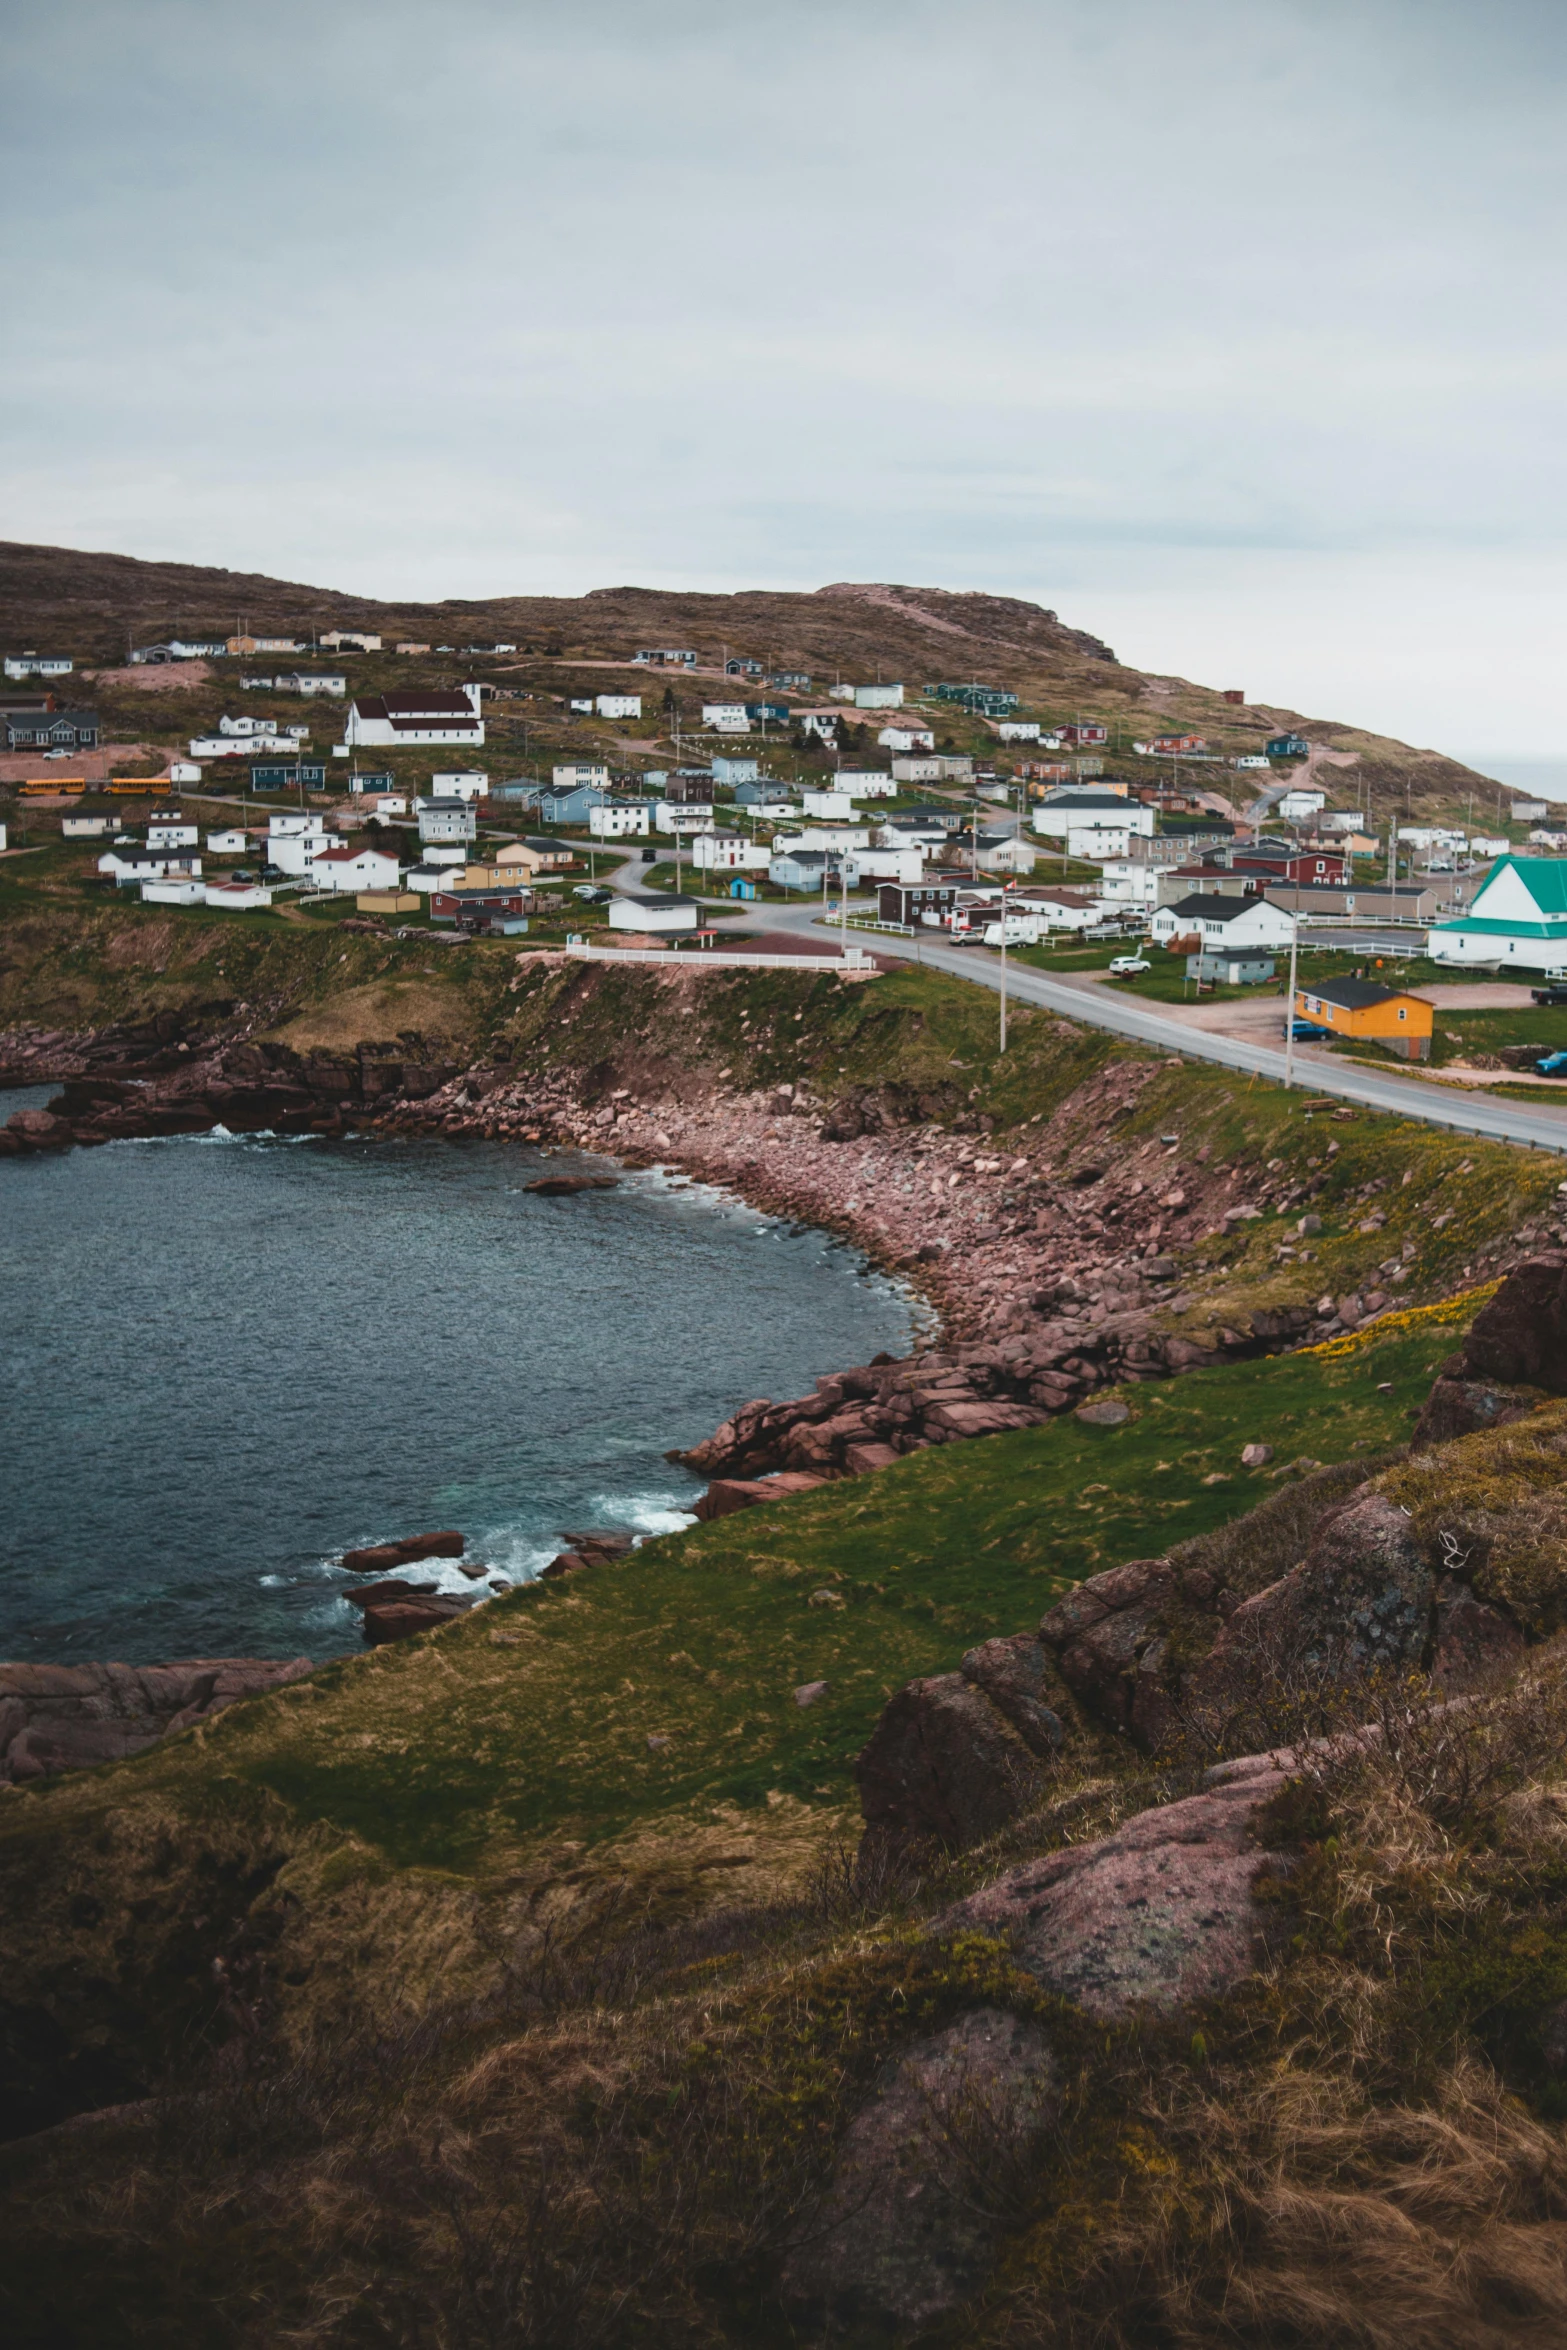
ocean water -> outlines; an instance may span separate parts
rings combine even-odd
[[[229,1137],[220,1133],[0,1163],[0,1657],[46,1661],[339,1653],[359,1646],[359,1622],[330,1563],[347,1548],[441,1526],[465,1531],[469,1554],[516,1580],[538,1570],[572,1527],[661,1532],[684,1523],[701,1483],[662,1455],[702,1438],[743,1399],[804,1393],[816,1375],[910,1345],[923,1309],[847,1247],[656,1171],[630,1174],[614,1190],[549,1200],[524,1191],[530,1178],[600,1163],[501,1144]],[[472,1588],[448,1561],[405,1571],[457,1591]],[[0,1094],[0,1121],[46,1094]]]

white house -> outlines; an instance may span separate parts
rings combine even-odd
[[[917,887],[924,876],[924,851],[916,846],[872,847],[847,853],[843,861],[843,871],[847,887],[856,888],[864,881],[889,881]]]
[[[849,793],[832,789],[808,789],[802,795],[803,812],[807,816],[830,822],[851,820],[856,811],[854,799]]]
[[[248,834],[242,829],[236,827],[207,833],[206,850],[215,855],[236,855],[245,853],[249,845]]]
[[[775,855],[797,851],[812,852],[838,852],[864,849],[871,846],[871,829],[842,825],[804,826],[787,834],[776,834],[772,843]]]
[[[40,655],[30,651],[17,656],[7,656],[4,661],[4,673],[7,678],[48,677],[63,676],[71,673],[74,664],[69,657]]]
[[[448,864],[438,864],[426,860],[407,870],[403,877],[402,888],[418,895],[430,895],[449,886],[452,867]]]
[[[1100,919],[1104,901],[1081,892],[1063,891],[1059,893],[1031,884],[1028,889],[1009,901],[1009,905],[1033,914],[1043,930],[1081,931],[1090,927]]]
[[[480,685],[472,683],[453,689],[423,688],[355,698],[346,714],[344,740],[350,747],[414,747],[452,745],[483,746],[485,738]]]
[[[878,798],[896,798],[897,784],[892,774],[883,771],[840,769],[834,776],[829,788],[854,800]]]
[[[1116,908],[1152,909],[1157,901],[1158,868],[1142,860],[1123,856],[1106,859],[1101,865],[1098,892],[1101,902]]]
[[[916,846],[922,849],[943,846],[954,836],[951,827],[937,820],[921,821],[912,817],[905,817],[879,827],[874,834],[874,846],[893,848]]]
[[[1001,742],[1039,742],[1041,734],[1041,724],[1037,721],[1011,720],[995,721],[995,733]]]
[[[458,798],[468,801],[476,801],[487,796],[490,775],[485,771],[465,769],[452,771],[439,771],[433,774],[431,781],[431,796],[437,798]]]
[[[1287,948],[1295,929],[1294,915],[1260,897],[1231,898],[1196,892],[1154,912],[1149,933],[1156,944],[1167,947],[1174,938],[1196,937],[1206,946],[1211,944],[1223,947]]]
[[[602,719],[640,719],[642,712],[642,697],[638,694],[599,693],[593,698],[597,715]]]
[[[1021,835],[983,835],[979,836],[976,859],[980,868],[986,872],[1024,874],[1032,873],[1038,853],[1034,845]]]
[[[931,729],[914,722],[906,721],[887,725],[878,732],[878,744],[889,751],[900,754],[932,751],[934,747],[934,735]]]
[[[552,766],[552,784],[556,790],[569,792],[580,789],[608,791],[610,778],[607,762],[580,759]]]
[[[1151,838],[1155,827],[1155,809],[1114,791],[1060,790],[1034,806],[1030,819],[1033,830],[1065,840],[1069,833],[1107,827]]]
[[[702,706],[701,718],[703,726],[717,732],[733,734],[747,734],[750,730],[750,721],[744,703],[707,703]]]
[[[1511,845],[1506,836],[1492,837],[1475,835],[1470,838],[1469,847],[1471,857],[1494,858],[1506,855]]]
[[[199,841],[199,829],[196,823],[188,821],[178,814],[165,811],[152,813],[148,820],[147,842],[149,847],[194,847]]]
[[[268,837],[268,862],[278,870],[303,879],[311,872],[315,859],[329,850],[345,846],[344,836],[322,830],[316,832]]]
[[[141,880],[140,895],[143,903],[177,904],[188,905],[204,903],[206,887],[200,879],[172,874],[160,879],[152,878]]]
[[[1125,825],[1096,824],[1088,827],[1074,827],[1067,832],[1065,841],[1066,853],[1070,858],[1087,862],[1127,858],[1134,835]]]
[[[695,899],[671,893],[651,894],[620,894],[610,903],[608,926],[614,930],[653,933],[695,931],[701,909]]]
[[[170,764],[167,780],[172,784],[178,785],[191,784],[199,785],[202,779],[202,769],[192,761],[173,760]]]
[[[640,800],[630,801],[608,800],[590,808],[588,815],[590,835],[596,839],[613,839],[649,836],[652,811],[650,803]]]
[[[422,845],[434,843],[466,843],[476,839],[477,821],[473,805],[463,798],[419,797],[415,804],[419,838]]]
[[[280,731],[278,723],[270,718],[257,715],[241,714],[237,716],[220,716],[218,732],[220,736],[245,741],[257,736],[274,736]]]
[[[116,842],[96,861],[99,872],[113,875],[118,886],[174,876],[196,877],[201,873],[201,859],[188,849],[153,849],[135,842]]]
[[[369,822],[406,818],[410,812],[410,803],[406,795],[394,793],[377,792],[364,795],[371,803],[364,819]]]
[[[328,848],[310,861],[305,876],[316,890],[353,891],[397,888],[401,876],[401,869],[396,858],[381,850],[372,848],[353,849],[344,844]]]
[[[734,787],[747,783],[754,783],[760,781],[760,767],[757,758],[743,756],[731,757],[715,756],[711,763],[713,784]]]
[[[203,898],[205,905],[232,910],[247,910],[257,907],[269,907],[272,902],[272,891],[256,883],[248,883],[235,880],[220,880],[204,884]]]
[[[62,837],[66,839],[102,838],[110,832],[111,827],[118,820],[107,816],[66,815],[62,819]]]
[[[191,760],[196,761],[232,757],[244,753],[295,753],[299,747],[292,738],[278,731],[240,738],[220,736],[191,738],[188,746]]]
[[[695,870],[721,872],[767,871],[771,862],[771,850],[744,835],[714,830],[694,837],[692,844],[692,862]]]
[[[662,835],[688,837],[714,829],[714,811],[711,803],[659,801],[654,804],[653,828]]]
[[[383,641],[380,634],[351,630],[336,629],[321,634],[317,641],[321,648],[335,651],[350,650],[364,652],[381,651]]]
[[[339,841],[341,836],[327,833],[324,819],[318,813],[302,812],[295,813],[275,812],[270,816],[266,845],[267,862],[279,870],[302,877],[313,852]]]
[[[1326,806],[1326,791],[1310,787],[1292,787],[1283,794],[1277,804],[1278,813],[1285,821],[1293,823],[1304,821],[1316,815]]]
[[[290,692],[303,696],[324,696],[341,699],[346,693],[347,678],[341,673],[314,673],[296,672],[274,676],[273,683],[274,689]]]
[[[942,778],[944,763],[939,757],[894,757],[891,771],[895,784],[939,782]]]
[[[1430,927],[1428,949],[1431,959],[1449,964],[1497,966],[1502,971],[1558,972],[1567,969],[1567,860],[1504,855],[1479,886],[1467,913]]]
[[[904,700],[904,686],[900,683],[855,686],[853,697],[855,706],[861,709],[883,709],[902,708]]]
[[[793,712],[793,723],[804,732],[829,742],[835,739],[840,720],[840,714],[837,710],[822,709],[810,710],[803,709]]]

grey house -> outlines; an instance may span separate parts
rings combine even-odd
[[[96,713],[87,709],[37,710],[5,713],[6,749],[70,750],[95,748],[99,738],[99,726]]]
[[[465,844],[476,839],[477,820],[472,804],[459,798],[420,798],[415,803],[419,837],[422,845],[453,843]]]

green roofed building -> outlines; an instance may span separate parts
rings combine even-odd
[[[1557,974],[1567,971],[1567,859],[1508,855],[1499,860],[1478,890],[1467,913],[1431,927],[1428,952],[1435,962],[1508,971]]]

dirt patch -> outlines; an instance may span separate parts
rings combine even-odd
[[[120,687],[147,692],[172,692],[200,687],[212,674],[212,664],[204,659],[158,665],[134,665],[83,672],[83,676],[99,687]]]
[[[172,920],[137,925],[118,931],[105,942],[102,958],[111,969],[146,967],[161,969],[166,965],[175,946],[176,930]]]
[[[353,988],[323,1004],[312,1007],[270,1032],[302,1052],[315,1046],[353,1048],[364,1038],[390,1038],[405,1030],[434,1035],[462,1035],[468,1026],[468,1013],[460,992],[424,975],[411,978],[389,978]]]

